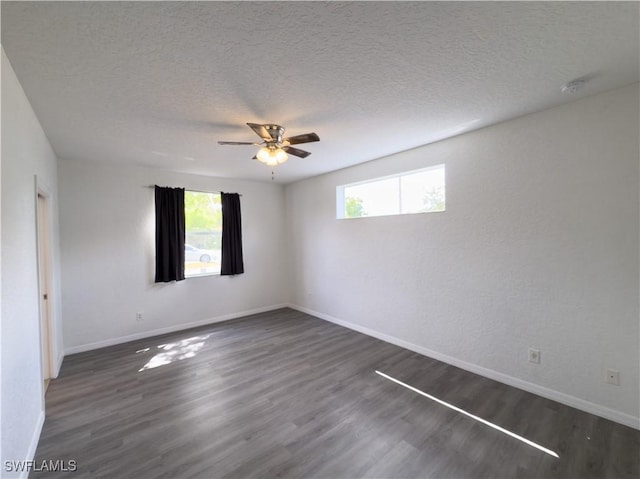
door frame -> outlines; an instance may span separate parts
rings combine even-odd
[[[36,244],[38,279],[39,338],[41,365],[41,378],[43,385],[43,398],[45,391],[43,382],[56,376],[55,359],[55,330],[53,318],[53,293],[54,289],[52,270],[52,235],[51,192],[36,178],[35,198],[36,202]],[[46,295],[46,299],[42,296]]]

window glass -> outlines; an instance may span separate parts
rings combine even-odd
[[[221,250],[222,220],[221,197],[219,193],[212,193],[185,191],[185,227],[186,231],[185,246],[185,277],[189,277],[216,274],[220,274]]]
[[[345,187],[344,191],[346,211],[346,217],[371,216],[378,216],[396,214],[399,208],[398,178],[391,178]]]
[[[369,216],[376,216],[445,211],[445,165],[438,165],[426,169],[398,174],[390,177],[373,179],[368,181],[337,187],[337,218],[353,218]]]
[[[400,177],[401,187],[401,213],[412,213],[445,211],[445,188],[444,167],[440,168],[435,168],[411,174],[404,175]]]

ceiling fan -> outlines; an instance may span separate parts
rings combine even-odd
[[[286,162],[289,154],[302,158],[305,158],[311,154],[310,152],[297,148],[292,147],[291,145],[307,143],[319,141],[319,136],[315,133],[309,133],[283,138],[285,128],[279,125],[271,124],[266,124],[246,123],[263,141],[261,143],[251,142],[241,142],[217,141],[221,145],[249,145],[260,146],[264,145],[253,158],[258,160],[272,167]]]

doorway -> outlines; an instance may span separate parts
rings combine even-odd
[[[42,370],[42,377],[44,384],[44,388],[45,394],[52,375],[52,367],[53,363],[51,359],[52,348],[51,345],[52,334],[51,311],[51,257],[50,214],[49,195],[38,187],[37,200],[37,237],[38,259],[39,291],[40,321],[40,330]]]

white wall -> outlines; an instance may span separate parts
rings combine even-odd
[[[288,302],[288,285],[286,281],[284,211],[284,190],[281,185],[180,174],[149,168],[105,165],[88,161],[61,160],[59,166],[62,278],[64,286],[63,305],[65,353],[70,353],[206,323],[282,306]],[[154,190],[148,186],[154,184],[206,191],[236,192],[242,194],[241,200],[245,273],[237,276],[214,276],[189,278],[178,283],[154,284]],[[143,321],[136,322],[136,312],[143,312]]]
[[[286,189],[292,263],[292,300],[295,307],[499,380],[639,428],[639,402],[639,203],[638,88],[637,84],[378,160],[290,185]],[[339,185],[445,162],[447,182],[447,212],[441,213],[341,220],[335,219],[335,188]],[[605,368],[620,369],[620,387],[604,384]],[[541,365],[527,362],[528,346],[541,349]]]
[[[57,209],[57,159],[19,83],[7,57],[2,49],[2,121],[1,130],[2,140],[1,191],[2,233],[1,269],[2,273],[1,353],[2,393],[1,397],[2,469],[6,460],[25,460],[33,457],[44,417],[44,410],[39,327],[39,304],[36,223],[36,180],[51,193],[50,201],[52,222],[51,230],[53,282],[55,286],[51,298],[54,333],[54,357],[61,362],[62,356],[59,325],[60,297]]]

